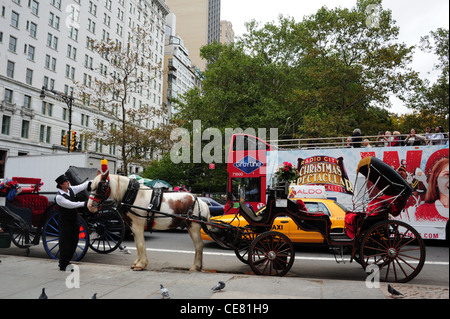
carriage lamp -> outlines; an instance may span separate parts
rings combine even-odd
[[[73,94],[73,92],[70,93],[70,96],[64,93],[59,92],[52,89],[48,89],[44,86],[43,85],[39,96],[41,100],[44,100],[46,96],[45,91],[48,91],[59,97],[65,102],[67,106],[69,111],[69,115],[68,120],[69,128],[67,136],[68,141],[67,142],[67,148],[69,154],[71,150],[71,140],[70,142],[71,137],[72,115],[72,108],[74,99]]]

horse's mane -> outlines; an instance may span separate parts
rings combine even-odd
[[[123,197],[127,189],[129,182],[130,178],[124,176],[113,174],[108,174],[111,191],[110,199],[112,199],[115,201],[120,201]],[[91,184],[92,189],[96,189],[103,175],[100,174],[96,176],[96,177],[93,181],[92,186]]]

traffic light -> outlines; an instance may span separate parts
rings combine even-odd
[[[65,134],[64,136],[63,134],[61,141],[61,145],[65,146],[66,148],[67,146],[67,134]]]
[[[76,150],[76,142],[77,144],[76,137],[76,132],[72,132],[72,135],[70,143],[71,143],[70,146],[70,151],[72,151],[72,152]]]

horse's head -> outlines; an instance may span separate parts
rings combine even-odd
[[[98,211],[104,201],[108,199],[111,193],[110,183],[109,176],[109,171],[103,174],[98,174],[91,184],[90,191],[91,191],[87,205],[90,212],[94,213]]]

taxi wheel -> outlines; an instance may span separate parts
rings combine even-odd
[[[255,239],[251,243],[248,254],[248,261],[250,266],[254,273],[258,275],[279,276],[284,276],[292,267],[295,257],[295,251],[291,240],[285,235],[279,232],[269,231],[260,235]]]

